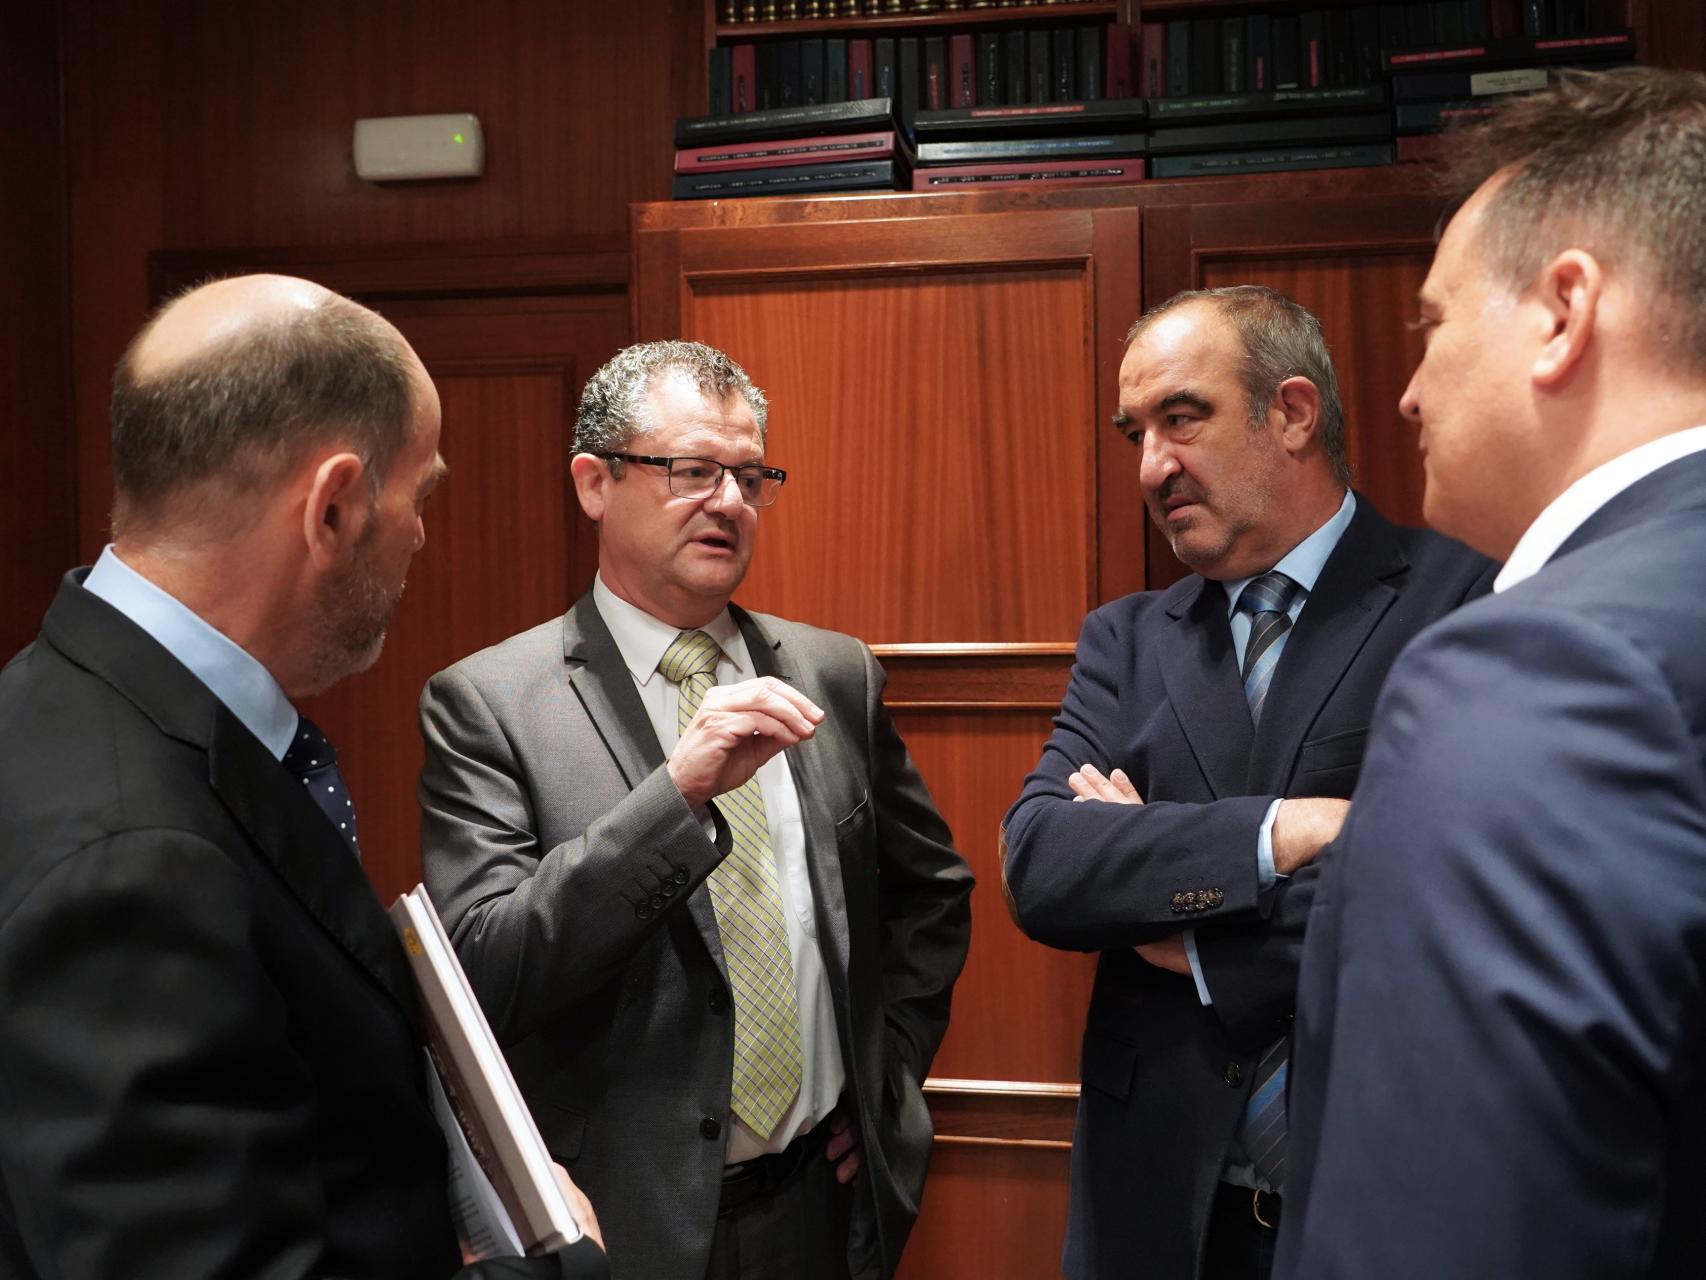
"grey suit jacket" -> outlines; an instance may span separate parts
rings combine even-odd
[[[421,781],[425,878],[551,1150],[591,1196],[603,1223],[614,1275],[632,1280],[699,1280],[707,1263],[721,1179],[734,1044],[727,981],[705,877],[730,849],[724,824],[710,840],[663,768],[664,756],[610,632],[587,595],[565,616],[467,658],[429,681],[420,703],[427,758]],[[852,1274],[891,1274],[916,1213],[933,1132],[919,1088],[947,1024],[950,994],[969,944],[971,876],[881,704],[883,673],[866,647],[853,638],[735,609],[757,671],[787,680],[828,713],[813,739],[787,752],[804,816],[810,880],[848,1081],[848,1103],[863,1132],[868,1176],[860,1179],[850,1247]]]

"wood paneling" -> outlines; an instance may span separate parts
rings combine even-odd
[[[978,881],[973,896],[973,948],[954,995],[954,1017],[931,1072],[935,1076],[1069,1084],[1077,1079],[1078,1049],[1095,957],[1051,950],[1024,938],[1010,917],[1002,893],[996,837],[1002,817],[1037,761],[1051,728],[1052,708],[1047,712],[897,713],[896,723]]]
[[[687,1],[613,5],[599,0],[492,0],[473,6],[448,0],[389,0],[361,4],[316,0],[283,4],[200,0],[161,6],[169,145],[166,149],[166,240],[173,246],[261,244],[376,244],[412,241],[621,233],[629,200],[668,196],[673,122],[694,84],[702,85],[701,5]],[[354,176],[350,138],[357,118],[470,110],[480,117],[486,141],[486,173],[474,181],[375,185]]]
[[[709,335],[745,365],[772,399],[768,457],[791,472],[779,504],[763,513],[761,549],[741,596],[751,606],[859,635],[871,642],[1070,641],[1088,601],[1089,530],[1094,496],[1086,273],[1076,264],[1056,270],[1023,270],[700,283],[694,291],[690,332]],[[987,360],[989,352],[1023,351],[1044,367],[1063,370],[1058,395],[1039,403],[1028,362]]]
[[[0,664],[32,639],[75,549],[72,429],[70,423],[66,172],[63,148],[62,58],[58,6],[50,0],[27,0],[9,10],[6,34],[0,45],[0,117],[13,123],[0,136],[0,172],[5,174],[6,193],[0,200],[0,358],[0,475],[13,478],[0,512]]]
[[[996,1277],[1030,1280],[1059,1275],[1060,1252],[1065,1230],[1068,1153],[1065,1149],[1010,1145],[939,1143],[934,1151],[920,1217],[898,1271],[899,1280],[947,1280],[952,1277]]]

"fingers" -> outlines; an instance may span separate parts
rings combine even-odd
[[[1115,769],[1111,776],[1104,775],[1092,765],[1086,763],[1068,777],[1068,785],[1074,793],[1074,801],[1095,801],[1126,804],[1143,804],[1142,798],[1123,770]]]
[[[859,1130],[841,1110],[831,1113],[828,1122],[831,1134],[825,1149],[825,1158],[835,1165],[835,1176],[838,1182],[844,1185],[851,1182],[857,1175],[862,1163]]]
[[[604,1243],[600,1226],[590,1201],[572,1180],[561,1165],[553,1163],[553,1171],[558,1185],[568,1202],[576,1220],[581,1224],[583,1231],[603,1249]]]
[[[801,692],[778,678],[766,676],[732,685],[712,687],[706,694],[694,722],[746,715],[762,716],[787,727],[800,740],[810,737],[826,714]]]

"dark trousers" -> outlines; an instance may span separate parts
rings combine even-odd
[[[839,1183],[824,1153],[829,1125],[822,1124],[780,1154],[766,1157],[725,1181],[723,1200],[713,1238],[706,1280],[845,1280],[848,1276],[848,1235],[852,1188]]]
[[[1251,1189],[1221,1183],[1218,1189],[1209,1220],[1202,1280],[1268,1280],[1272,1271],[1280,1214],[1280,1199],[1264,1192],[1257,1204]]]

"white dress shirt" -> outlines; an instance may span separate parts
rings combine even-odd
[[[1494,593],[1501,593],[1538,572],[1577,529],[1610,500],[1651,473],[1686,456],[1706,450],[1706,424],[1665,435],[1614,458],[1582,476],[1552,501],[1526,530],[1493,583]]]
[[[795,786],[784,754],[778,753],[757,771],[776,865],[795,980],[803,1057],[800,1093],[768,1140],[762,1139],[731,1115],[725,1159],[732,1164],[781,1150],[795,1137],[810,1130],[835,1107],[845,1079],[827,974],[819,944],[807,864],[803,820]],[[657,672],[658,662],[680,631],[616,596],[599,577],[593,587],[594,602],[610,630],[666,757],[678,741],[679,686]],[[701,629],[722,647],[715,674],[719,685],[754,679],[756,672],[741,630],[726,609]]]

